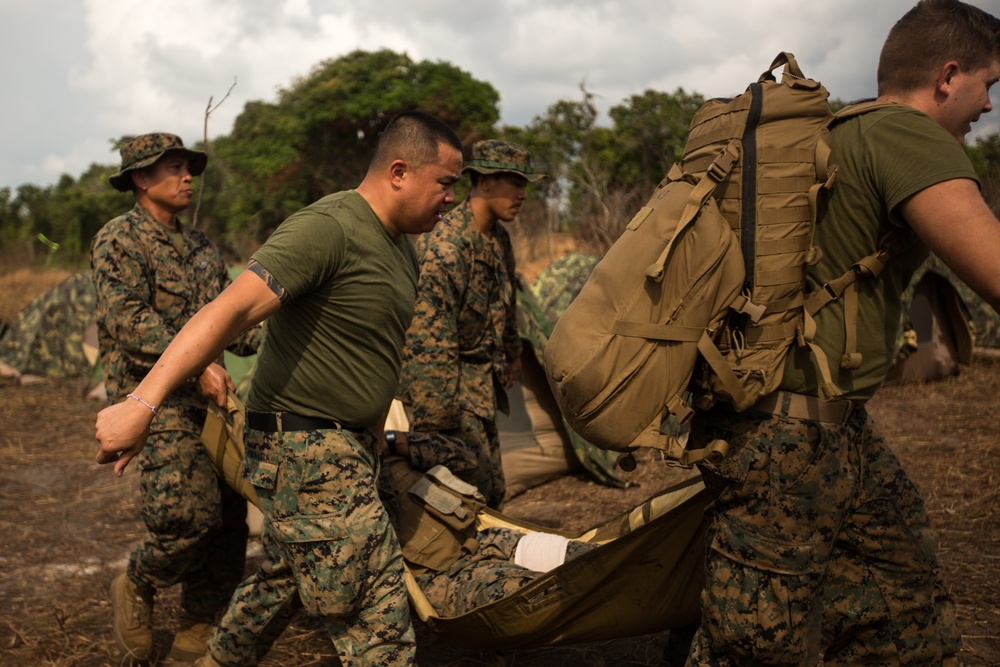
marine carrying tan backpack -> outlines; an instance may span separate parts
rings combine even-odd
[[[813,238],[820,190],[831,186],[836,167],[829,164],[829,125],[835,120],[885,106],[877,101],[832,114],[825,87],[803,75],[792,54],[780,53],[758,80],[736,98],[708,100],[693,117],[684,154],[595,268],[583,289],[559,320],[543,353],[550,384],[570,424],[582,437],[602,448],[626,451],[638,446],[656,446],[686,464],[709,453],[685,451],[680,429],[660,429],[665,418],[682,425],[695,413],[722,399],[742,411],[778,387],[791,344],[812,348],[826,399],[840,395],[823,351],[811,341],[816,328],[811,315],[830,301],[844,296],[848,347],[840,361],[847,369],[861,364],[856,343],[857,278],[878,275],[887,259],[910,243],[901,236],[887,239],[881,249],[858,261],[850,271],[811,296],[805,290],[806,268],[822,258]],[[771,72],[784,64],[781,82]]]

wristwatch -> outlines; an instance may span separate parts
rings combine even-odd
[[[396,454],[396,448],[397,432],[392,430],[384,432],[384,439],[387,445],[388,450],[390,454]]]

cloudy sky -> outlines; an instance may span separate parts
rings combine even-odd
[[[500,92],[502,122],[523,126],[559,99],[578,99],[581,82],[596,95],[601,111],[647,89],[670,91],[680,87],[712,97],[739,93],[781,50],[793,51],[806,75],[822,80],[834,96],[847,100],[874,95],[877,54],[888,29],[915,0],[840,0],[821,2],[791,0],[449,0],[0,0],[0,66],[5,92],[0,108],[0,187],[53,183],[65,172],[76,177],[92,163],[115,164],[119,157],[109,149],[111,138],[154,130],[175,131],[191,144],[203,135],[203,113],[211,96],[217,103],[236,80],[232,93],[209,121],[209,137],[229,133],[234,119],[249,100],[275,100],[275,94],[320,61],[359,49],[391,48],[419,60],[445,60],[492,84]],[[1000,129],[1000,108],[977,123],[973,137]],[[1000,11],[1000,0],[971,0],[991,12]]]

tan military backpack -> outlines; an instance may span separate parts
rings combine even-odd
[[[822,258],[813,241],[819,191],[831,185],[836,167],[829,164],[829,126],[833,120],[884,106],[876,102],[832,114],[825,87],[804,76],[791,53],[780,53],[758,80],[736,98],[708,100],[693,117],[684,153],[592,273],[586,285],[559,320],[543,354],[552,390],[572,427],[584,438],[602,448],[626,451],[638,446],[659,447],[686,464],[707,454],[685,451],[683,439],[660,426],[666,418],[682,426],[694,413],[722,399],[742,411],[778,387],[791,344],[811,347],[822,382],[823,399],[840,395],[823,351],[811,341],[816,327],[811,316],[825,304],[845,294],[849,347],[855,342],[857,278],[878,274],[887,259],[908,243],[895,238],[813,296],[805,292],[806,267]],[[840,362],[848,368],[860,363],[861,356],[849,348]],[[771,72],[784,64],[781,82]]]

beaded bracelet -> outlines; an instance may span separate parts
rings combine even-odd
[[[130,393],[126,396],[133,399],[137,401],[149,409],[150,409],[154,416],[158,415],[157,414],[157,407],[148,403],[138,395]]]

